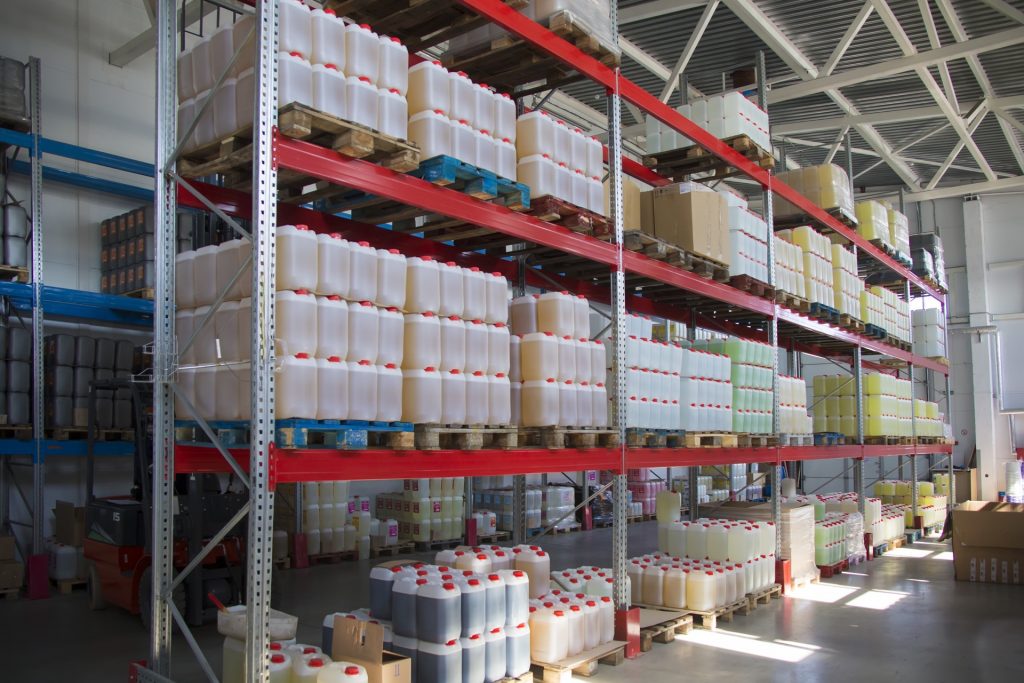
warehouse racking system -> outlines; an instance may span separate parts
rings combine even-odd
[[[611,470],[615,511],[613,558],[616,606],[628,619],[629,591],[626,579],[626,469],[650,467],[687,467],[729,463],[771,463],[772,494],[778,491],[778,466],[781,462],[845,458],[854,462],[854,487],[863,494],[865,457],[910,456],[913,470],[917,455],[952,452],[949,445],[872,446],[862,445],[757,448],[657,449],[620,447],[600,449],[481,451],[292,450],[274,448],[274,351],[275,227],[280,223],[304,223],[317,231],[338,230],[351,237],[397,247],[409,255],[435,254],[468,266],[477,264],[503,273],[514,283],[548,288],[554,284],[611,306],[619,394],[616,405],[624,402],[624,330],[626,309],[769,342],[780,350],[812,354],[848,364],[860,396],[864,352],[904,361],[912,380],[915,367],[948,375],[947,366],[866,337],[819,322],[770,301],[623,248],[621,176],[626,173],[658,186],[669,181],[622,155],[620,109],[625,101],[686,136],[763,187],[769,225],[772,192],[801,208],[818,229],[840,234],[858,249],[862,259],[890,272],[901,296],[931,296],[944,306],[942,294],[795,191],[609,67],[497,0],[459,0],[441,3],[464,17],[467,11],[512,33],[533,49],[605,87],[609,106],[608,164],[614,233],[611,241],[601,241],[333,151],[280,135],[276,128],[278,101],[277,80],[278,10],[276,1],[256,2],[256,107],[254,116],[251,194],[181,178],[176,171],[180,135],[176,128],[176,48],[181,38],[173,2],[159,5],[157,23],[156,221],[158,230],[154,360],[153,614],[149,668],[138,670],[140,680],[168,681],[172,633],[175,623],[212,681],[217,679],[169,596],[185,575],[172,575],[173,478],[177,473],[234,471],[249,486],[246,660],[249,680],[265,680],[272,566],[271,549],[275,487],[281,483],[332,479],[367,480],[412,477],[516,475],[516,493],[524,492],[524,474],[558,471]],[[252,332],[252,418],[249,448],[177,446],[174,441],[175,348],[174,317],[175,212],[177,204],[212,210],[253,243]],[[499,255],[429,240],[278,201],[278,169],[377,196],[487,230],[505,240]],[[513,258],[520,244],[533,245],[531,260]],[[625,411],[616,411],[615,426],[624,437]],[[575,277],[562,274],[584,264],[594,267]],[[405,40],[402,30],[382,24],[378,28]],[[611,35],[617,36],[616,8],[612,2]],[[250,219],[251,234],[232,217]],[[637,289],[657,285],[657,293],[640,295]],[[779,498],[773,494],[773,512],[779,519]],[[217,535],[192,565],[220,540]]]

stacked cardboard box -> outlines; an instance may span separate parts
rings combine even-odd
[[[700,257],[728,266],[730,257],[728,205],[721,195],[696,183],[682,182],[656,188],[641,195],[641,227],[644,232]]]

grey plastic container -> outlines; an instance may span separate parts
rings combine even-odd
[[[45,346],[47,362],[68,366],[75,365],[75,360],[76,344],[75,337],[67,334],[55,334],[47,336]]]
[[[6,237],[26,239],[28,234],[28,222],[26,210],[21,206],[17,204],[6,204],[3,208],[4,219],[3,234]]]
[[[29,424],[30,420],[30,395],[25,392],[8,392],[6,401],[8,421],[8,425],[22,425]]]
[[[8,347],[8,338],[7,329],[0,329],[0,359],[5,360],[7,359],[8,355],[7,351]]]
[[[7,392],[29,392],[31,389],[31,366],[27,361],[7,360]]]
[[[115,389],[115,399],[126,400],[131,398],[131,389],[127,387]],[[124,380],[130,381],[132,377],[131,371],[115,370],[115,379]]]
[[[73,396],[81,398],[86,398],[89,393],[89,386],[95,375],[95,371],[90,367],[76,367],[74,375],[74,383]]]
[[[99,429],[110,429],[113,425],[113,399],[109,398],[97,398],[96,405],[96,424]]]
[[[97,368],[94,372],[94,377],[97,382],[102,381],[108,381],[113,379],[114,375],[113,370],[102,368]],[[113,400],[114,392],[112,389],[97,389],[96,394],[98,398],[109,399]]]
[[[113,424],[115,429],[129,429],[132,425],[132,402],[129,400],[121,400],[115,399],[113,403]]]
[[[73,403],[73,426],[78,427],[88,427],[88,406],[89,398],[75,397],[72,399]]]
[[[115,340],[107,338],[98,338],[96,341],[95,368],[113,370],[116,353],[116,344]]]
[[[75,349],[75,358],[74,365],[81,367],[87,367],[91,368],[95,367],[95,351],[96,347],[94,338],[85,336],[80,336],[76,338]]]
[[[114,368],[118,371],[131,371],[134,357],[134,346],[131,341],[121,340],[116,343]]]
[[[47,425],[51,427],[69,427],[73,426],[73,399],[69,397],[62,397],[58,396],[48,400],[46,408],[47,416]]]
[[[58,365],[47,368],[47,389],[50,394],[57,397],[72,397],[74,394],[74,388],[75,370],[73,366],[65,365]]]
[[[22,327],[10,327],[7,331],[7,351],[6,358],[14,360],[28,361],[31,357],[31,331]]]
[[[28,246],[25,237],[9,236],[3,236],[3,254],[4,264],[13,267],[27,267],[28,263]],[[7,213],[5,210],[5,217]]]
[[[0,391],[6,391],[7,385],[7,370],[6,361],[0,361]]]

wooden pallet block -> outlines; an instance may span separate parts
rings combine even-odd
[[[486,447],[498,449],[515,449],[518,445],[518,427],[458,426],[431,425],[414,425],[414,447],[419,450],[439,450],[443,448],[458,450],[480,450]]]
[[[738,612],[745,615],[750,611],[749,603],[744,597],[744,599],[722,607],[717,608],[713,610],[704,611],[690,610],[691,615],[695,620],[699,619],[701,629],[712,631],[716,630],[718,621],[732,622],[734,614]]]
[[[611,642],[586,650],[555,663],[532,662],[532,667],[535,675],[539,675],[543,683],[567,683],[572,680],[574,675],[589,677],[594,675],[597,671],[599,663],[616,667],[625,661],[624,652],[625,645],[617,640]]]
[[[354,550],[352,551],[345,551],[337,553],[323,553],[315,555],[310,554],[308,557],[310,564],[332,564],[347,561],[353,561],[358,560],[358,551]]]
[[[13,587],[15,588],[0,589],[0,595],[3,599],[11,601],[16,600],[20,597],[21,591],[21,587]]]
[[[758,605],[768,605],[773,598],[781,598],[782,594],[782,586],[779,584],[772,584],[771,586],[746,596],[750,606],[751,611],[756,610]]]
[[[531,445],[552,450],[570,448],[584,449],[591,448],[616,448],[619,444],[618,432],[614,430],[600,429],[577,429],[557,427],[543,427],[539,428],[519,428],[519,442],[521,446]]]
[[[449,156],[441,155],[421,162],[419,167],[409,173],[436,185],[456,190],[480,200],[493,201],[515,211],[524,211],[530,208],[530,189],[527,185],[498,176],[493,172],[461,161]]]
[[[685,436],[685,443],[687,448],[703,448],[720,447],[733,448],[737,447],[738,438],[736,434],[722,433],[711,433],[687,432]]]
[[[634,429],[626,429],[626,446],[632,448],[663,448],[667,447],[667,434],[652,430]]]
[[[863,333],[866,325],[858,319],[846,314],[840,314],[839,319],[839,325],[845,329],[860,333]]]
[[[778,435],[780,445],[796,447],[805,446],[814,446],[814,434],[787,434],[783,433]]]
[[[22,283],[28,283],[30,279],[29,271],[27,267],[12,266],[6,265],[0,265],[0,280]]]
[[[64,595],[71,594],[75,588],[85,588],[87,585],[87,578],[72,578],[72,579],[50,580],[57,587],[60,594]]]
[[[647,607],[641,607],[639,616],[640,630],[640,648],[642,652],[649,652],[653,647],[653,643],[668,644],[674,642],[676,634],[689,634],[693,627],[693,617],[684,610],[671,610],[667,608]]]
[[[777,435],[770,434],[766,435],[758,434],[739,434],[737,440],[740,447],[773,447],[778,445],[779,440]]]
[[[414,542],[406,541],[394,545],[376,546],[371,546],[370,556],[373,558],[396,556],[403,554],[410,554],[416,551]]]
[[[726,178],[738,174],[737,170],[726,162],[699,146],[694,145],[644,156],[644,165],[667,177],[681,179],[696,174],[711,173],[713,179]],[[744,157],[764,168],[773,168],[776,163],[770,152],[762,149],[750,138],[744,135],[736,135],[721,141]]]
[[[606,217],[582,208],[564,200],[549,195],[537,198],[531,197],[528,213],[541,220],[559,225],[575,232],[601,238],[610,234],[609,222]]]
[[[768,284],[747,275],[738,275],[730,277],[730,283],[733,287],[749,293],[755,296],[774,300],[776,295],[776,290]]]
[[[155,300],[155,288],[142,288],[123,293],[122,296],[125,296],[133,298],[148,300]]]
[[[347,449],[364,449],[383,441],[387,448],[407,450],[414,448],[413,425],[408,423],[371,422],[367,421],[303,420],[289,420],[278,420],[276,428],[275,441],[278,448],[316,448]]]

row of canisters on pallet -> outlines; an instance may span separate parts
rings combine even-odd
[[[907,525],[903,506],[884,503],[879,497],[866,497],[864,501],[864,515],[861,521],[863,532],[872,534],[873,544],[878,545],[890,540],[903,537]],[[859,512],[857,493],[850,492],[816,495],[796,495],[791,491],[787,491],[787,487],[792,480],[786,478],[783,482],[783,502],[789,505],[805,505],[813,507],[813,513],[815,524],[826,521],[830,515],[841,514],[852,515]],[[847,523],[852,520],[848,516]],[[856,553],[850,556],[856,557]]]
[[[866,437],[887,436],[909,437],[916,436],[939,438],[945,436],[946,426],[936,403],[911,398],[912,382],[882,373],[864,373],[862,378],[863,398],[862,404],[864,431]],[[839,433],[854,438],[857,433],[857,410],[854,378],[844,375],[819,375],[813,379],[814,415],[814,431]]]
[[[740,92],[731,92],[720,95],[712,95],[675,108],[679,113],[719,139],[745,136],[763,150],[770,151],[772,147],[769,138],[769,115]],[[653,117],[649,117],[646,124],[646,148],[649,155],[694,146],[694,142],[674,129],[665,125]]]

